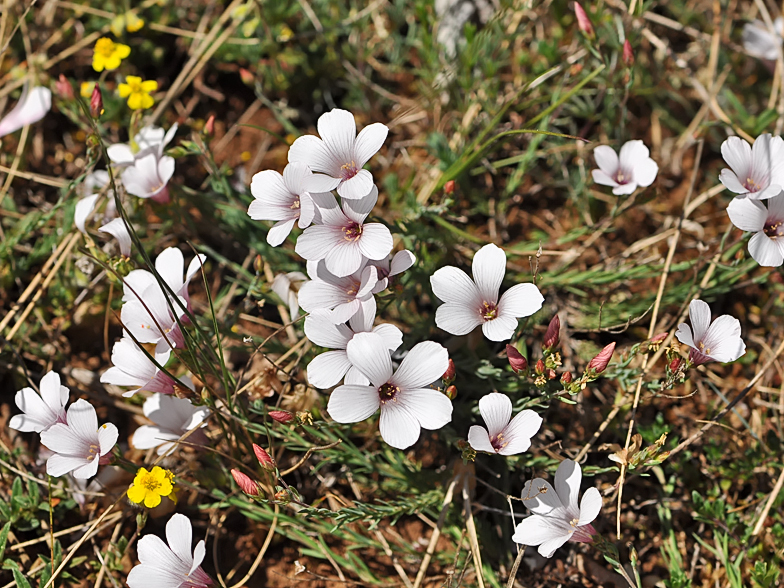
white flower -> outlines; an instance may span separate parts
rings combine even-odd
[[[29,88],[29,82],[25,84],[20,98],[15,107],[4,117],[0,121],[0,137],[10,134],[26,126],[39,121],[48,113],[51,108],[52,92],[47,88],[40,86]]]
[[[158,447],[157,454],[162,455],[171,449],[180,438],[190,430],[206,421],[210,414],[209,408],[194,406],[189,400],[159,393],[156,393],[146,400],[143,406],[144,415],[154,423],[154,425],[143,425],[134,432],[131,443],[134,448],[143,450]],[[188,442],[196,444],[195,433],[188,438]]]
[[[298,293],[301,283],[308,280],[307,276],[300,272],[291,272],[284,274],[279,274],[275,276],[270,287],[272,291],[280,297],[289,307],[290,318],[293,320],[297,317],[299,312]]]
[[[334,386],[345,376],[345,384],[369,385],[369,380],[349,361],[346,349],[348,344],[357,333],[372,332],[380,335],[389,351],[395,351],[402,343],[402,332],[392,324],[381,324],[373,327],[376,309],[374,298],[369,298],[373,303],[361,308],[349,321],[349,325],[341,324],[335,325],[327,311],[316,311],[305,318],[304,331],[309,340],[322,347],[336,350],[321,353],[307,365],[307,375],[309,383],[313,386],[324,389]]]
[[[772,32],[761,20],[755,20],[744,25],[742,35],[742,40],[744,48],[749,55],[763,59],[774,60],[778,59],[779,49],[782,44],[782,33],[784,33],[784,18],[778,17],[773,21],[774,29]]]
[[[133,340],[128,337],[124,337],[113,345],[111,361],[114,365],[101,375],[100,382],[120,386],[134,387],[134,389],[124,393],[123,397],[130,397],[142,390],[167,394],[173,394],[175,382],[155,365],[136,344]],[[170,356],[170,350],[167,346],[154,354],[155,359],[161,366],[165,366]]]
[[[110,452],[117,441],[118,431],[115,425],[107,423],[99,427],[95,408],[84,399],[79,399],[67,409],[67,424],[57,423],[41,432],[41,443],[55,453],[47,461],[47,474],[57,478],[69,472],[76,478],[89,478],[97,473],[100,458]]]
[[[87,218],[93,211],[100,194],[93,192],[103,190],[110,182],[110,178],[107,170],[97,170],[87,175],[84,181],[80,186],[80,193],[84,196],[77,202],[74,213],[74,223],[80,232],[86,233],[85,225]],[[105,223],[116,217],[116,210],[113,193],[110,190],[108,201],[103,217]]]
[[[689,359],[693,364],[698,365],[713,361],[725,363],[735,361],[745,353],[745,344],[741,337],[741,326],[737,319],[728,315],[722,315],[711,323],[711,312],[708,304],[700,300],[693,300],[689,306],[689,316],[691,323],[691,328],[685,323],[681,323],[676,332],[676,336],[680,342],[691,347]]]
[[[444,302],[436,311],[436,326],[454,335],[464,335],[472,331],[476,326],[481,325],[484,335],[492,341],[502,341],[510,338],[517,327],[517,318],[530,316],[541,308],[544,299],[536,285],[530,283],[514,285],[498,299],[499,290],[505,274],[506,266],[506,253],[494,244],[487,244],[475,254],[472,265],[473,281],[461,269],[451,266],[440,268],[430,279],[434,294]]]
[[[192,537],[192,528],[190,520],[182,514],[173,514],[166,526],[166,537],[168,545],[155,535],[147,534],[138,541],[137,550],[140,563],[131,570],[126,581],[130,588],[205,588],[214,582],[200,567],[206,553],[205,541],[200,540],[191,555]]]
[[[334,109],[320,116],[317,125],[320,138],[312,135],[305,135],[295,140],[288,153],[288,162],[302,162],[316,173],[308,183],[309,192],[328,192],[336,188],[340,196],[347,199],[359,199],[368,195],[373,187],[373,178],[370,172],[362,168],[380,148],[386,139],[388,128],[380,123],[374,123],[364,128],[357,137],[354,116],[346,110]]]
[[[593,541],[593,536],[596,532],[590,523],[598,516],[602,506],[602,498],[597,488],[590,488],[584,493],[578,508],[578,498],[581,482],[581,468],[576,462],[567,459],[561,462],[555,475],[555,489],[546,481],[539,478],[526,482],[522,494],[522,498],[527,508],[535,513],[517,525],[512,540],[519,544],[539,547],[538,551],[544,557],[550,558],[556,550],[568,541],[589,543]]]
[[[387,227],[379,223],[363,223],[375,205],[378,197],[378,191],[375,185],[367,196],[358,200],[344,200],[341,208],[332,194],[314,194],[313,198],[320,211],[321,222],[308,227],[297,240],[295,251],[309,262],[324,259],[327,270],[336,277],[346,277],[365,265],[366,260],[380,260],[386,258],[392,249],[393,243],[392,235]]]
[[[308,262],[308,273],[312,279],[301,286],[298,297],[299,303],[303,310],[309,313],[321,309],[331,310],[332,321],[336,324],[346,322],[364,305],[371,304],[374,290],[378,282],[376,267],[368,266],[361,268],[349,276],[338,278],[329,273],[323,260],[318,262]]]
[[[32,388],[26,387],[16,393],[15,400],[16,405],[24,414],[12,416],[8,426],[13,429],[25,432],[42,432],[56,423],[66,423],[66,415],[65,406],[68,400],[69,392],[68,388],[61,385],[59,374],[51,370],[40,379],[40,396]]]
[[[158,284],[154,283],[143,290],[139,298],[127,301],[123,306],[121,312],[121,318],[122,324],[126,331],[132,334],[139,343],[151,343],[156,344],[156,354],[160,354],[171,348],[184,346],[184,338],[181,328],[184,318],[187,301],[180,295],[175,301],[165,294]]]
[[[477,425],[470,426],[468,437],[468,442],[474,450],[503,455],[514,455],[526,451],[530,446],[530,440],[539,430],[543,420],[534,410],[523,410],[512,419],[512,402],[506,395],[498,393],[491,393],[482,397],[479,401],[479,409],[488,429]]]
[[[374,290],[374,294],[380,292],[386,289],[389,285],[392,277],[401,273],[413,266],[416,261],[416,257],[411,251],[403,250],[394,254],[391,259],[385,258],[378,260],[369,261],[368,264],[376,267],[379,282]]]
[[[613,186],[613,193],[617,195],[631,194],[638,186],[645,187],[650,186],[655,179],[658,172],[658,165],[649,156],[649,150],[641,140],[633,140],[625,143],[620,150],[620,158],[610,146],[599,146],[594,149],[594,156],[599,169],[591,171],[595,182],[602,185]]]
[[[134,164],[135,161],[144,157],[151,153],[162,155],[164,147],[172,140],[179,126],[175,123],[166,133],[162,128],[154,126],[147,126],[142,128],[134,137],[134,141],[130,144],[121,143],[110,145],[107,149],[107,154],[109,158],[116,167],[123,167]]]
[[[741,230],[755,232],[748,244],[750,254],[760,265],[768,267],[778,267],[784,263],[784,212],[784,192],[767,200],[767,207],[761,201],[745,198],[736,198],[729,204],[727,212],[733,224]]]
[[[327,409],[330,416],[336,421],[342,423],[355,423],[367,419],[380,408],[381,412],[379,426],[382,438],[390,445],[399,449],[405,449],[414,444],[419,437],[421,428],[432,430],[439,429],[452,420],[452,405],[449,399],[439,391],[427,386],[440,379],[449,366],[448,351],[436,342],[426,341],[418,344],[410,350],[394,373],[388,347],[382,337],[374,333],[357,333],[347,345],[348,360],[370,380],[371,386],[344,385],[335,389],[330,397]]]
[[[182,252],[177,247],[169,247],[161,252],[156,259],[155,266],[157,272],[174,293],[184,298],[189,303],[188,287],[191,280],[206,260],[206,255],[202,254],[197,255],[190,263],[183,279],[184,267],[184,258]],[[154,274],[147,270],[140,269],[131,271],[123,280],[123,302],[135,299],[147,288],[153,284],[158,284]]]
[[[173,157],[152,152],[138,159],[123,170],[121,178],[127,192],[140,198],[150,198],[163,204],[169,201],[168,183],[174,173],[175,161]]]
[[[296,162],[287,164],[282,175],[274,170],[267,170],[254,174],[250,188],[255,200],[249,205],[248,214],[253,220],[262,220],[279,221],[268,231],[267,242],[273,247],[281,244],[289,234],[297,220],[299,228],[307,228],[313,220],[315,212],[315,206],[310,194],[305,187],[308,179],[313,174],[304,163]]]
[[[780,136],[773,137],[769,134],[763,134],[755,140],[754,145],[750,146],[748,142],[738,137],[728,137],[721,146],[722,156],[731,169],[721,169],[720,182],[739,197],[747,197],[758,200],[770,198],[779,194],[784,187],[784,142]]]
[[[120,250],[122,256],[129,257],[131,252],[132,242],[131,236],[122,218],[116,218],[98,229],[101,232],[112,235],[118,243]]]

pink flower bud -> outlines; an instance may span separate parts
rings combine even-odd
[[[273,471],[276,467],[274,461],[266,451],[266,450],[256,444],[253,444],[253,449],[256,456],[261,465],[265,470],[269,471]]]
[[[574,2],[574,9],[578,25],[578,27],[588,38],[592,39],[596,36],[591,22],[582,6],[578,2]]]
[[[547,379],[551,380],[556,379],[557,375],[554,369],[550,368],[546,368],[545,372]]]
[[[680,367],[681,363],[681,359],[677,357],[670,362],[669,367],[670,371],[672,372],[676,372]]]
[[[607,367],[614,352],[616,344],[613,342],[602,349],[600,353],[591,360],[588,366],[589,370],[593,369],[597,374],[603,372]]]
[[[551,350],[557,346],[559,342],[560,324],[559,316],[556,314],[552,319],[549,324],[543,340],[543,347],[548,350]]]
[[[448,382],[453,381],[456,375],[456,371],[454,363],[450,357],[448,367],[445,373],[443,374],[442,379]]]
[[[444,193],[447,195],[451,195],[455,190],[455,182],[454,180],[450,180],[445,183],[444,188]]]
[[[255,77],[253,73],[248,70],[244,68],[239,68],[239,72],[241,77],[242,82],[247,85],[253,85],[255,81]]]
[[[653,337],[650,341],[652,343],[661,343],[667,337],[669,333],[667,332],[663,332]]]
[[[96,83],[93,89],[92,94],[90,100],[90,111],[92,118],[98,118],[104,111],[103,106],[102,95],[98,83]]]
[[[445,394],[450,400],[454,400],[456,398],[457,394],[457,390],[456,386],[452,385],[451,385],[446,388],[445,393]]]
[[[283,423],[285,424],[291,422],[295,418],[293,414],[287,411],[277,410],[269,411],[268,414],[271,418],[277,422]]]
[[[634,57],[633,50],[631,44],[627,38],[623,43],[622,58],[624,63],[627,67],[631,67],[634,63]]]
[[[570,384],[573,380],[572,374],[569,372],[565,372],[561,377],[560,381],[565,385],[566,385]]]
[[[541,375],[543,374],[545,369],[545,365],[542,359],[538,359],[535,365],[534,371],[535,369],[536,374]]]
[[[507,357],[510,365],[516,374],[526,370],[528,366],[526,358],[512,345],[508,344],[507,343],[506,348]]]
[[[258,484],[245,474],[236,469],[232,469],[231,474],[235,481],[242,491],[248,495],[253,496],[259,495],[259,489]]]
[[[58,95],[64,100],[73,100],[75,96],[72,84],[63,74],[60,74],[59,79],[55,83],[55,88]]]
[[[205,124],[204,129],[204,133],[208,136],[212,136],[214,133],[214,127],[215,117],[214,115],[210,115]]]

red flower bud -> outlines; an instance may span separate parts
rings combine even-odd
[[[536,374],[541,375],[543,374],[545,369],[545,365],[543,361],[540,359],[536,362],[535,366],[535,370]]]
[[[607,367],[614,352],[616,344],[613,342],[602,349],[602,351],[589,362],[588,369],[593,369],[597,374],[603,372]]]
[[[446,388],[445,393],[445,394],[450,400],[454,400],[456,398],[457,394],[457,390],[456,386],[452,385],[451,385]]]
[[[90,111],[92,118],[98,118],[104,111],[103,106],[102,95],[98,83],[96,83],[93,89],[92,94],[90,100]]]
[[[575,1],[574,5],[574,9],[579,29],[589,38],[592,39],[595,37],[595,33],[592,24],[585,11],[579,3]]]
[[[566,385],[570,384],[573,380],[572,374],[570,372],[566,372],[562,375],[560,380],[562,384]]]
[[[526,370],[528,366],[526,358],[512,345],[508,344],[507,343],[506,348],[507,357],[510,365],[516,374]]]
[[[60,74],[59,79],[55,83],[55,89],[57,93],[62,99],[67,100],[73,100],[75,96],[72,84],[63,74]]]
[[[446,195],[450,195],[454,193],[455,189],[455,182],[454,180],[450,180],[445,183],[444,188],[444,192]]]
[[[291,422],[295,418],[293,414],[287,411],[277,410],[269,411],[268,414],[271,418],[277,422],[283,423],[285,424]]]
[[[443,374],[442,379],[449,382],[453,381],[456,375],[456,371],[454,363],[450,357],[448,367],[445,373]]]
[[[547,379],[552,380],[556,378],[557,376],[556,371],[551,368],[547,368],[545,372],[546,374]]]
[[[237,484],[243,492],[251,496],[255,496],[259,495],[259,489],[258,484],[245,474],[236,469],[232,469],[231,474]]]
[[[549,324],[543,340],[543,347],[548,350],[551,350],[557,346],[559,342],[560,324],[559,316],[556,314],[552,319]]]
[[[255,77],[253,73],[248,70],[244,68],[239,68],[239,72],[241,77],[242,82],[247,85],[253,85],[255,81]]]
[[[653,337],[650,341],[652,343],[661,343],[667,337],[669,333],[667,332],[663,332]]]
[[[634,63],[634,57],[633,50],[631,44],[627,38],[623,43],[622,58],[624,63],[627,67],[631,67]]]
[[[204,133],[208,136],[212,136],[214,133],[214,127],[215,117],[214,115],[210,115],[205,124],[204,129]]]
[[[670,362],[669,367],[670,371],[672,372],[676,372],[680,367],[681,363],[681,359],[677,357]]]
[[[272,471],[276,468],[274,461],[266,451],[261,447],[256,444],[253,444],[253,449],[256,456],[261,465],[265,470]]]

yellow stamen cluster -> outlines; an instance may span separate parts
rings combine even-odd
[[[128,498],[133,502],[139,504],[143,502],[145,507],[149,508],[153,508],[157,506],[161,503],[161,497],[171,495],[174,489],[173,482],[174,477],[173,473],[158,466],[155,466],[150,472],[143,467],[139,469],[133,483],[127,491]]]

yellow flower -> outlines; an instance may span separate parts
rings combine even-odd
[[[156,81],[143,81],[139,76],[126,76],[126,83],[119,84],[119,95],[123,98],[128,98],[128,107],[134,110],[148,109],[155,103],[150,93],[158,90],[158,85]]]
[[[161,496],[169,496],[173,490],[173,473],[158,466],[155,466],[152,471],[148,471],[143,467],[139,469],[133,483],[126,492],[129,500],[140,505],[143,501],[146,508],[153,508],[161,504]]]
[[[81,82],[80,89],[80,95],[84,98],[91,98],[96,82],[94,81],[87,81]]]
[[[130,55],[130,47],[126,45],[118,43],[114,43],[111,39],[103,37],[97,40],[94,50],[93,63],[93,67],[95,71],[100,72],[104,70],[113,70],[119,67],[122,60]]]
[[[145,22],[135,14],[129,11],[126,15],[126,30],[129,32],[136,32],[144,27]]]

